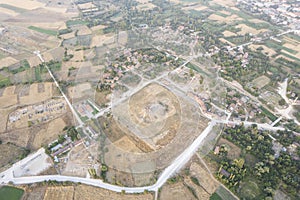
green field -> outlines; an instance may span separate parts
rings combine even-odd
[[[57,31],[51,30],[49,30],[33,26],[29,26],[28,29],[29,29],[42,33],[49,35],[56,36],[57,35]]]
[[[10,81],[9,77],[6,77],[0,74],[0,88],[6,87],[6,86],[10,85],[11,82]]]
[[[210,200],[223,200],[217,193],[213,193],[210,197]]]
[[[274,121],[278,118],[274,115],[273,115],[270,111],[265,108],[261,106],[259,107],[262,111],[271,121]]]
[[[0,7],[15,11],[15,12],[19,13],[23,13],[27,11],[28,11],[28,10],[17,7],[11,5],[5,4],[0,4]]]
[[[237,200],[233,195],[222,186],[219,186],[216,191],[216,192],[221,199],[228,200]]]
[[[66,22],[67,27],[73,26],[76,25],[87,25],[88,23],[88,22],[80,20],[70,20]]]
[[[193,64],[189,63],[185,65],[187,66],[186,67],[191,69],[194,70],[199,73],[210,77],[212,75],[208,74],[199,67]]]
[[[259,196],[261,193],[262,192],[259,187],[260,187],[255,181],[251,180],[245,180],[241,185],[240,195],[241,199],[259,199]]]
[[[4,186],[0,188],[0,200],[20,200],[22,198],[24,191],[24,190],[17,188],[8,186]]]

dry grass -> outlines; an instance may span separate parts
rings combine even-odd
[[[184,180],[185,185],[188,186],[194,190],[195,194],[197,197],[197,199],[205,200],[209,200],[210,194],[206,191],[205,191],[203,187],[200,187],[193,182],[190,177],[185,177]]]
[[[223,138],[220,138],[219,142],[218,140],[218,145],[220,145],[224,144],[228,146],[229,148],[227,156],[230,159],[235,159],[240,157],[241,153],[241,149],[237,146],[231,142]]]
[[[162,187],[160,195],[160,199],[163,200],[176,200],[174,199],[194,200],[195,198],[191,193],[184,185],[182,182],[178,182],[180,183],[171,184],[167,184]]]
[[[0,153],[1,151],[0,158],[0,169],[10,163],[11,163],[16,160],[17,157],[22,153],[22,149],[12,144],[0,144]]]
[[[0,69],[4,68],[2,67],[7,67],[14,64],[18,63],[19,61],[12,57],[6,57],[0,60]]]
[[[77,32],[78,36],[93,34],[92,33],[92,31],[85,25],[83,25],[79,27],[77,25],[76,29],[78,29],[78,34]]]
[[[29,10],[33,10],[41,7],[44,7],[45,4],[39,2],[34,0],[22,0],[22,3],[18,2],[20,1],[10,0],[0,0],[0,4],[6,4],[21,8]]]
[[[188,6],[183,8],[183,10],[193,10],[200,11],[208,9],[209,8],[200,4],[196,4],[198,5],[194,5]]]
[[[113,34],[106,34],[104,35],[94,35],[92,38],[92,39],[90,47],[92,47],[97,46],[95,47],[102,46],[104,44],[110,44],[114,42],[115,40],[115,38]]]
[[[92,89],[90,83],[82,83],[80,84],[79,84],[75,86],[69,87],[68,90],[68,94],[71,99],[75,99],[80,98],[84,96],[85,96],[85,91],[91,90]]]
[[[278,55],[274,60],[278,59],[279,58],[283,58],[289,61],[294,62],[295,62],[295,60],[283,55]]]
[[[208,19],[218,21],[222,23],[230,23],[238,21],[243,20],[243,19],[234,14],[226,17],[221,16],[216,14],[211,14],[213,15],[210,15]]]
[[[8,109],[1,109],[0,112],[0,132],[4,132],[6,129],[6,125],[9,113],[12,111]],[[0,101],[1,103],[1,99]]]
[[[241,31],[237,33],[243,35],[244,35],[248,33],[256,35],[257,34],[268,31],[267,29],[262,29],[258,30],[254,28],[248,26],[244,24],[240,24],[236,26],[236,28],[240,28],[241,30]]]
[[[32,67],[39,66],[37,65],[42,64],[41,60],[36,56],[34,56],[27,59],[27,60],[30,66]]]
[[[231,7],[235,7],[236,1],[234,0],[225,0],[227,1],[221,0],[212,0],[212,3],[218,4],[223,6],[228,7],[228,6]]]
[[[152,194],[138,194],[140,195],[132,194],[122,194],[113,192],[100,188],[98,188],[90,186],[82,185],[80,185],[75,188],[74,200],[87,200],[104,199],[123,200],[153,200],[153,198],[154,198]]]
[[[219,183],[213,178],[213,175],[210,175],[208,171],[198,164],[194,162],[191,165],[190,170],[191,176],[193,176],[197,178],[200,184],[205,190],[206,191],[210,194],[214,193],[217,188],[219,187]]]
[[[258,45],[252,44],[248,46],[251,50],[256,51],[257,48],[261,47],[263,48],[262,52],[267,55],[270,56],[272,56],[276,54],[276,51],[264,45]]]
[[[249,21],[253,23],[265,23],[265,21],[258,19],[250,19]]]
[[[16,105],[18,102],[17,94],[14,94],[14,93],[16,86],[8,86],[10,87],[6,87],[1,97],[0,98],[0,108],[3,108],[8,107],[14,105]]]
[[[75,37],[75,33],[73,32],[69,33],[61,35],[60,36],[61,38],[66,39],[70,39],[74,37]]]
[[[126,136],[124,136],[120,139],[118,140],[113,144],[120,148],[125,150],[129,152],[139,153],[143,153],[142,152],[135,144],[135,143]]]
[[[255,87],[259,89],[260,89],[267,85],[270,81],[271,80],[267,77],[263,75],[264,76],[261,76],[253,80],[252,83],[254,86]]]
[[[0,13],[2,13],[12,16],[16,16],[20,13],[18,13],[12,10],[0,7]]]
[[[142,11],[149,10],[150,10],[156,7],[157,6],[151,3],[143,3],[145,4],[141,4],[137,6],[136,6],[138,10]]]
[[[223,35],[226,37],[236,36],[237,34],[230,31],[227,31],[227,30],[223,32]]]
[[[93,32],[94,33],[98,33],[102,31],[100,30],[102,30],[107,27],[104,25],[96,25],[98,26],[94,26],[90,28]]]
[[[69,53],[73,54],[73,59],[72,57],[71,61],[76,61],[74,62],[79,61],[83,61],[84,59],[84,55],[85,51],[84,50],[80,50],[78,51],[74,51]]]
[[[73,200],[74,191],[74,187],[72,186],[66,186],[62,187],[48,187],[45,194],[44,199],[45,200],[53,200],[58,199],[69,200]]]
[[[43,92],[39,92],[38,89],[38,83],[35,83],[30,86],[30,91],[28,96],[23,96],[19,98],[20,102],[20,104],[26,105],[40,103],[38,102],[44,101],[51,98],[53,95],[53,83],[49,82],[43,83],[44,85],[44,90]]]
[[[57,139],[58,135],[60,135],[61,134],[63,129],[66,125],[66,124],[62,118],[57,118],[50,122],[49,123],[45,129],[41,129],[35,136],[32,144],[33,148],[38,148],[42,146],[43,145],[47,144],[56,139]]]
[[[71,149],[68,156],[68,162],[63,172],[62,170],[62,174],[65,175],[75,176],[84,177],[87,175],[88,171],[88,169],[93,168],[93,160],[89,159],[90,154],[83,144],[81,144]]]
[[[230,45],[231,46],[236,46],[236,45],[223,38],[220,38],[219,40],[224,43],[226,43]]]
[[[87,2],[89,3],[77,4],[80,9],[89,9],[97,7],[91,2]]]

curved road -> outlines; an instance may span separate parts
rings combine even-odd
[[[13,170],[14,166],[11,168],[1,173],[0,174],[1,180],[0,178],[0,183],[5,184],[12,182],[15,184],[28,184],[46,181],[49,180],[63,181],[80,182],[85,184],[99,187],[113,191],[120,192],[124,191],[127,193],[141,193],[146,190],[153,191],[157,191],[168,179],[182,168],[190,159],[197,150],[200,145],[212,129],[216,123],[215,121],[212,121],[202,133],[196,138],[192,144],[173,161],[171,165],[166,168],[162,173],[155,184],[150,186],[140,187],[122,187],[105,183],[101,180],[97,179],[92,179],[77,177],[56,175],[36,176],[19,177],[17,178],[13,176]],[[30,157],[25,159],[30,159]]]

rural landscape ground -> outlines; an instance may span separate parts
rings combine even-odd
[[[0,0],[0,200],[105,199],[160,199],[164,200],[183,199],[213,200],[248,199],[286,199],[295,200],[300,198],[300,74],[300,6],[297,0],[272,1],[226,0],[76,0],[69,1],[54,0]]]

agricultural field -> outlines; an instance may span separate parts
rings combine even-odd
[[[34,26],[29,26],[28,29],[39,32],[45,34],[55,36],[57,35],[57,32],[53,30],[49,30],[41,28]]]
[[[44,83],[37,83],[30,85],[29,92],[29,94],[28,95],[20,96],[19,98],[20,104],[26,105],[30,104],[34,104],[50,99],[55,93],[56,89],[52,82],[46,82]]]
[[[26,186],[25,185],[24,200],[38,200],[36,199],[47,200],[59,199],[70,200],[97,200],[103,199],[126,200],[151,200],[155,197],[150,193],[140,194],[124,194],[112,192],[101,188],[85,185],[78,184],[70,185],[66,185],[64,186],[60,184],[54,186],[40,185]],[[18,200],[20,199],[15,199]]]
[[[0,200],[20,200],[22,198],[24,191],[24,190],[17,188],[9,186],[3,186],[1,187],[0,188]]]
[[[252,81],[253,88],[254,87],[260,89],[264,87],[269,84],[270,80],[268,77],[264,76],[261,76],[257,78]]]
[[[70,200],[74,199],[73,194],[74,196],[74,187],[72,186],[67,186],[63,187],[48,187],[45,193],[44,200],[62,199],[66,200]]]

